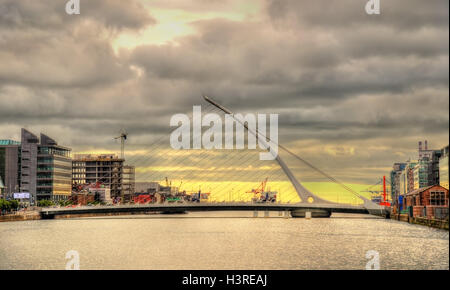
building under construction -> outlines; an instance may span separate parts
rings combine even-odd
[[[130,196],[134,195],[135,191],[135,166],[125,165],[123,167],[123,179],[122,183],[123,185],[122,189],[124,193],[126,196],[130,195]]]
[[[73,185],[96,183],[99,182],[110,189],[111,197],[114,198],[120,197],[128,201],[134,193],[135,183],[135,173],[134,168],[135,167],[123,164],[125,160],[113,154],[103,154],[99,155],[89,154],[76,154],[72,162],[72,181]]]

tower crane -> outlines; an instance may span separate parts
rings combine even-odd
[[[125,141],[127,140],[128,134],[123,130],[122,130],[119,136],[113,138],[116,140],[119,139],[121,140],[121,159],[125,159],[124,152],[125,154]]]

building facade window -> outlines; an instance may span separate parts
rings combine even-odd
[[[431,192],[430,193],[430,200],[429,204],[432,205],[447,205],[446,195],[445,192],[439,191],[433,191]]]

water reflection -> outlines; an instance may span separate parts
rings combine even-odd
[[[449,269],[449,235],[446,231],[363,215],[350,215],[336,214],[328,219],[285,219],[273,211],[270,218],[264,218],[262,212],[257,219],[249,212],[213,212],[175,215],[150,215],[84,218],[61,220],[48,220],[4,223],[0,223],[0,269],[65,269],[65,253],[72,249],[80,252],[80,269],[364,269],[367,262],[365,253],[370,250],[379,251],[381,269]]]

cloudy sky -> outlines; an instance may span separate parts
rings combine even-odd
[[[192,111],[192,105],[204,105],[200,96],[205,93],[236,112],[280,113],[280,142],[317,166],[346,182],[372,184],[396,162],[416,157],[417,141],[427,139],[431,147],[440,148],[448,144],[449,132],[449,38],[449,2],[445,0],[381,0],[381,15],[369,15],[364,12],[365,0],[321,0],[309,1],[287,0],[267,0],[237,1],[232,0],[160,1],[81,0],[81,15],[66,15],[64,0],[0,0],[0,139],[20,139],[20,128],[25,127],[37,133],[43,132],[77,152],[118,152],[121,145],[112,139],[124,128],[130,135],[127,145],[127,155],[138,167],[138,179],[148,181],[145,172],[170,170],[170,155],[164,154],[147,162],[148,155],[157,155],[150,145],[170,133],[169,120],[173,114]],[[236,165],[232,170],[236,172],[243,168]],[[172,174],[174,180],[183,177]]]

